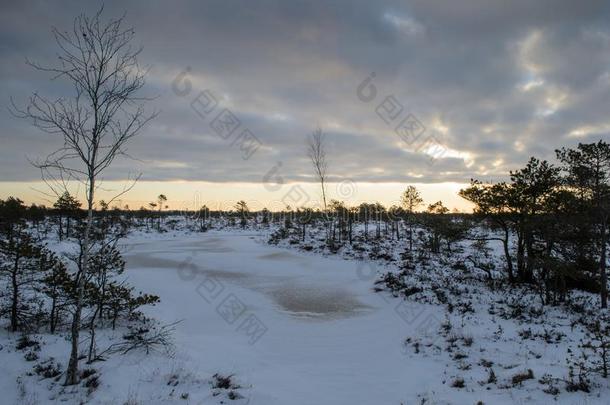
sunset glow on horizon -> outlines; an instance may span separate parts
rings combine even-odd
[[[163,193],[168,199],[166,204],[169,209],[193,211],[204,205],[211,209],[232,209],[238,200],[245,200],[251,210],[260,210],[266,208],[272,211],[284,210],[288,204],[293,209],[305,207],[318,208],[322,207],[320,186],[312,183],[288,183],[271,187],[263,184],[249,183],[221,183],[186,181],[139,181],[124,195],[112,202],[111,207],[128,208],[132,210],[142,207],[148,208],[149,202],[155,202],[159,194]],[[451,210],[470,212],[472,207],[470,203],[458,196],[458,191],[468,185],[465,183],[413,184],[390,183],[355,183],[346,181],[338,183],[329,183],[327,188],[329,201],[333,199],[342,200],[349,208],[364,203],[380,203],[386,207],[401,205],[400,196],[408,185],[412,185],[420,189],[424,202],[417,211],[425,210],[426,206],[440,200]],[[28,204],[34,203],[51,206],[57,198],[44,182],[0,182],[0,200],[12,196],[20,198]],[[102,183],[98,193],[98,201],[108,201],[131,183],[112,181]],[[69,187],[70,192],[82,201],[84,200],[83,189],[72,182]]]

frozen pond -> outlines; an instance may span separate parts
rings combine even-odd
[[[334,319],[362,314],[371,311],[373,307],[364,303],[359,299],[358,294],[339,283],[341,279],[332,280],[328,278],[324,283],[313,283],[315,278],[306,276],[323,270],[314,268],[320,265],[319,258],[295,255],[289,252],[281,251],[251,257],[240,263],[230,263],[231,268],[243,266],[242,272],[212,267],[205,259],[210,253],[226,254],[224,261],[231,262],[231,253],[236,251],[230,245],[234,238],[223,238],[213,237],[196,241],[169,241],[162,243],[155,242],[134,244],[125,255],[128,266],[137,268],[161,269],[167,271],[175,271],[188,265],[189,271],[201,277],[225,281],[263,294],[272,301],[277,311],[304,319]],[[266,268],[267,271],[257,271],[256,268]],[[181,258],[170,259],[168,255]]]
[[[287,404],[306,405],[331,403],[335,405],[413,403],[418,393],[434,389],[442,379],[442,368],[412,364],[402,352],[404,339],[414,327],[404,322],[395,311],[396,300],[388,300],[372,291],[374,277],[361,275],[356,262],[285,250],[256,241],[257,235],[208,232],[204,234],[182,235],[146,235],[129,237],[125,252],[130,282],[144,291],[160,295],[161,304],[146,310],[153,316],[165,322],[181,321],[175,332],[177,354],[171,361],[162,362],[165,370],[145,371],[150,374],[169,373],[176,369],[197,370],[206,375],[222,372],[236,375],[247,388],[247,403],[264,405]],[[253,320],[257,328],[251,328]]]

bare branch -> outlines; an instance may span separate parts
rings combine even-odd
[[[91,238],[95,193],[98,188],[97,182],[102,174],[118,156],[126,156],[126,145],[156,114],[146,114],[143,104],[147,99],[137,95],[144,85],[146,70],[141,69],[137,60],[142,48],[133,48],[131,44],[134,34],[133,28],[123,28],[123,17],[105,22],[101,20],[102,8],[92,17],[81,15],[75,19],[71,32],[52,29],[53,34],[59,49],[57,66],[47,66],[27,60],[27,64],[42,72],[50,73],[53,80],[65,80],[73,87],[73,97],[52,100],[34,92],[25,108],[18,108],[11,99],[10,111],[16,116],[27,120],[44,132],[61,136],[64,145],[43,160],[32,163],[40,169],[43,180],[54,194],[59,195],[66,191],[69,181],[84,185],[87,204],[87,218],[83,241],[82,274],[87,275],[88,258],[92,244]],[[78,346],[85,277],[77,277],[77,295],[71,330],[72,349],[66,376],[66,385],[78,384]],[[111,200],[118,198],[132,188],[139,177]]]
[[[308,139],[307,149],[308,155],[312,163],[316,176],[321,184],[324,208],[325,211],[327,207],[326,198],[326,188],[325,183],[326,179],[327,167],[325,136],[321,128],[318,126]]]
[[[64,188],[64,182],[56,182],[57,178],[65,177],[86,183],[98,176],[119,156],[126,156],[126,143],[140,132],[147,123],[155,117],[156,113],[146,114],[143,104],[148,99],[138,94],[145,82],[144,78],[147,70],[140,67],[137,60],[142,48],[130,45],[135,33],[131,27],[123,28],[123,17],[101,22],[101,8],[92,18],[82,15],[76,18],[71,31],[62,31],[54,27],[52,31],[59,49],[57,65],[48,66],[28,60],[27,64],[40,71],[51,73],[53,80],[66,79],[74,88],[74,95],[70,100],[62,98],[52,100],[35,93],[30,98],[25,108],[20,108],[11,100],[11,112],[16,116],[27,120],[46,133],[62,135],[63,146],[42,161],[33,164],[41,170],[48,184],[54,183],[53,189]]]

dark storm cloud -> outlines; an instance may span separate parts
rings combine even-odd
[[[552,159],[554,148],[609,136],[610,66],[610,15],[607,1],[441,1],[418,0],[405,2],[338,1],[317,3],[302,1],[162,1],[106,2],[104,16],[126,15],[126,21],[136,29],[137,41],[145,47],[140,60],[151,68],[146,93],[159,96],[150,106],[162,112],[131,145],[129,151],[138,161],[121,160],[106,178],[124,178],[128,172],[143,172],[146,180],[170,179],[259,182],[272,166],[281,161],[285,180],[311,181],[310,168],[305,155],[305,137],[320,125],[329,139],[332,178],[352,177],[361,181],[418,181],[422,182],[465,181],[472,177],[494,177],[519,166],[532,154]],[[72,18],[81,12],[92,13],[98,6],[93,2],[26,2],[3,4],[0,16],[0,74],[5,108],[11,97],[22,104],[33,90],[52,96],[70,95],[69,87],[23,65],[26,57],[44,63],[54,63],[56,56],[50,28],[70,29]],[[39,173],[28,164],[26,157],[42,156],[60,143],[19,121],[4,108],[0,112],[0,180],[36,180]],[[239,149],[218,137],[190,107],[190,101],[203,89],[210,89],[264,144],[249,160],[242,160]],[[448,150],[444,157],[430,164],[429,156],[408,147],[374,111],[386,95],[393,95],[404,107],[404,114],[411,111]],[[378,98],[367,105],[356,98],[356,86],[373,71]],[[182,98],[172,92],[171,81],[189,65],[193,92]]]

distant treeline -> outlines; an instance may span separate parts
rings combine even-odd
[[[148,206],[135,210],[113,207],[100,200],[94,213],[97,217],[107,219],[112,226],[120,223],[127,228],[133,226],[162,231],[166,226],[175,227],[176,218],[186,218],[195,229],[204,231],[214,226],[215,219],[224,220],[227,225],[246,227],[279,224],[286,229],[298,230],[300,240],[306,241],[308,227],[323,225],[328,243],[335,252],[344,243],[353,243],[355,237],[406,239],[409,253],[414,250],[414,230],[425,230],[425,242],[415,248],[427,248],[433,253],[450,252],[454,245],[463,240],[500,241],[502,246],[506,279],[511,283],[526,283],[538,286],[545,302],[563,300],[567,291],[574,287],[599,292],[602,307],[607,307],[607,254],[610,199],[610,144],[601,141],[590,144],[580,144],[574,149],[563,148],[556,151],[558,164],[532,157],[522,169],[510,172],[510,181],[495,183],[485,183],[472,179],[470,186],[460,191],[459,195],[474,204],[473,214],[452,213],[439,201],[420,211],[423,201],[416,187],[408,186],[402,196],[402,204],[386,207],[379,203],[364,203],[351,208],[341,201],[331,199],[325,209],[297,208],[286,207],[281,213],[267,210],[251,211],[245,201],[238,201],[233,210],[211,210],[205,206],[196,211],[169,210],[165,204],[167,198],[162,194]],[[50,209],[35,204],[27,207],[17,198],[0,199],[0,223],[10,222],[24,217],[38,227],[46,217],[55,221],[60,239],[71,236],[73,222],[81,222],[86,214],[79,202],[66,191]]]

